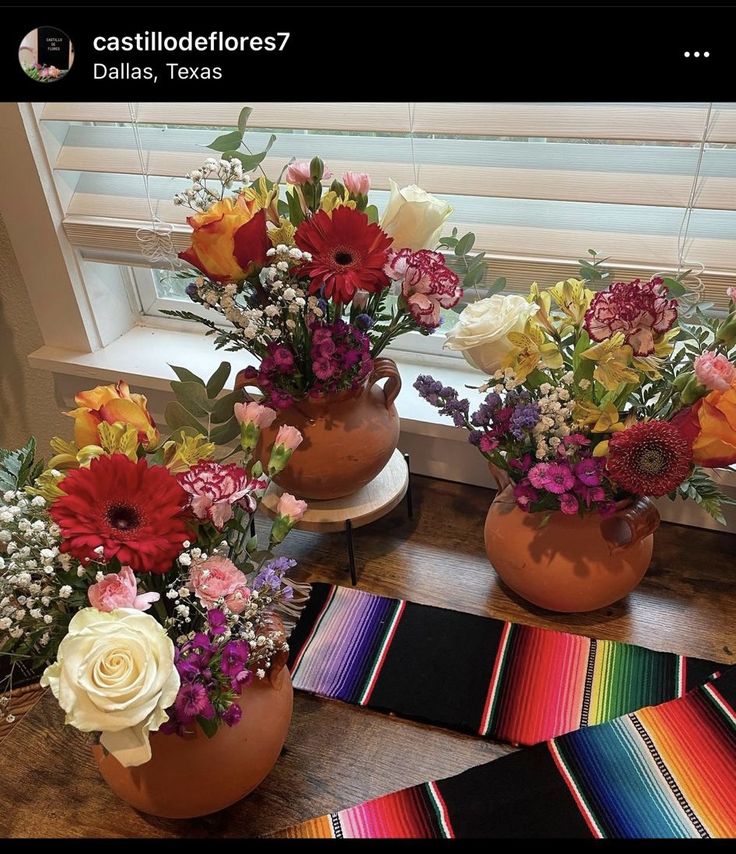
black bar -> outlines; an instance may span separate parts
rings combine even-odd
[[[408,481],[406,497],[408,519],[414,519],[412,488],[412,476],[410,460],[410,455],[405,452],[404,457],[408,471]]]
[[[347,519],[345,523],[345,530],[346,534],[351,582],[353,586],[357,586],[357,578],[353,540],[353,528],[351,520]]]

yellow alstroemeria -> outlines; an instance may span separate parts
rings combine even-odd
[[[105,453],[109,455],[117,453],[124,454],[133,462],[137,461],[139,444],[137,431],[135,427],[118,422],[114,424],[109,424],[102,422],[98,428],[99,432],[100,444]]]
[[[278,226],[279,222],[278,208],[279,184],[274,184],[269,191],[265,177],[260,177],[257,181],[241,191],[240,195],[249,201],[256,201],[258,209],[263,209],[266,213],[266,220]]]
[[[192,436],[183,434],[180,439],[166,441],[163,446],[163,461],[166,468],[173,474],[178,474],[189,470],[193,465],[202,460],[210,459],[215,451],[215,445],[200,434]]]
[[[642,373],[646,375],[649,379],[656,380],[661,378],[660,370],[666,359],[670,356],[674,349],[674,341],[680,331],[678,327],[674,327],[668,331],[655,342],[653,353],[647,356],[641,357],[634,357],[632,361],[633,367]]]
[[[322,198],[320,202],[320,209],[330,214],[336,207],[345,206],[354,209],[356,208],[356,201],[349,198],[349,193],[346,189],[342,197],[336,191],[329,190]]]
[[[601,433],[614,432],[624,429],[624,425],[620,420],[620,413],[613,403],[609,402],[601,406],[588,399],[578,400],[574,401],[573,414],[574,421],[579,425],[589,427],[592,433]]]
[[[25,492],[31,495],[44,497],[43,498],[50,503],[67,494],[57,486],[64,477],[63,473],[56,469],[46,469],[36,480],[34,486],[29,486],[25,488]]]
[[[587,310],[594,295],[593,291],[585,287],[584,281],[571,278],[560,282],[547,290],[564,314],[577,326],[581,325]]]
[[[281,244],[292,247],[295,243],[294,236],[296,230],[293,224],[288,219],[281,217],[279,221],[278,227],[269,229],[267,233],[272,245],[275,247]]]
[[[530,292],[528,300],[530,304],[535,304],[539,306],[539,310],[534,316],[534,321],[553,335],[558,334],[551,316],[551,295],[546,291],[541,291],[537,282],[533,282],[530,288]]]
[[[50,442],[51,447],[56,453],[48,462],[48,468],[63,471],[70,469],[89,466],[92,459],[105,455],[105,451],[101,446],[90,444],[79,448],[73,443],[57,437],[53,437]]]
[[[640,382],[640,375],[635,369],[629,366],[629,361],[632,355],[632,349],[623,343],[625,339],[623,333],[617,332],[612,337],[592,346],[581,354],[583,358],[595,361],[594,379],[603,385],[606,390],[613,392],[617,390],[624,384]]]
[[[523,382],[530,373],[541,363],[546,367],[552,369],[561,369],[564,363],[562,355],[554,342],[547,342],[544,333],[532,320],[528,322],[524,333],[511,332],[506,336],[514,348],[507,357],[505,367],[513,368],[517,381]]]

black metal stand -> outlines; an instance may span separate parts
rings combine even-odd
[[[347,519],[345,523],[345,529],[349,569],[352,586],[357,586],[357,569],[356,567],[352,520]],[[407,465],[408,475],[408,481],[406,494],[405,498],[408,518],[413,519],[412,475],[410,461],[410,456],[407,452],[404,456]]]

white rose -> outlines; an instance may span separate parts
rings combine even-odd
[[[86,608],[75,614],[59,647],[56,662],[47,667],[41,679],[41,686],[49,686],[66,714],[65,722],[84,732],[101,732],[101,743],[125,767],[140,765],[151,759],[149,732],[156,730],[169,718],[164,710],[174,703],[180,684],[179,674],[174,666],[174,646],[162,627],[152,616],[135,609],[118,609],[111,612],[100,612],[93,608]]]
[[[523,332],[528,319],[536,313],[539,307],[519,295],[503,295],[497,294],[470,304],[462,312],[456,325],[446,333],[446,348],[461,352],[469,364],[489,376],[502,367],[513,346],[506,336],[511,332]]]
[[[454,210],[449,204],[429,194],[414,184],[400,189],[395,182],[391,180],[391,193],[389,201],[380,223],[383,230],[394,238],[393,249],[408,248],[415,252],[422,249],[434,249],[441,235],[442,225]]]

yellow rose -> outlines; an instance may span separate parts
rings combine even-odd
[[[241,195],[235,201],[228,197],[217,202],[205,212],[188,217],[187,221],[193,230],[191,247],[179,253],[179,257],[186,261],[214,282],[240,282],[266,262],[266,254],[271,245],[266,232],[266,215],[259,202]]]
[[[131,394],[127,383],[121,380],[117,383],[105,386],[98,386],[93,389],[79,393],[74,397],[78,408],[64,414],[75,418],[75,442],[80,449],[90,445],[101,446],[99,426],[104,422],[110,425],[120,423],[134,427],[138,432],[138,441],[146,447],[155,445],[159,437],[155,423],[148,412],[146,396],[138,394]]]
[[[391,193],[389,201],[380,223],[382,229],[394,239],[393,248],[397,250],[408,248],[414,251],[425,249],[434,249],[441,235],[442,225],[454,210],[449,204],[429,194],[414,184],[400,189],[395,182],[391,180]]]

